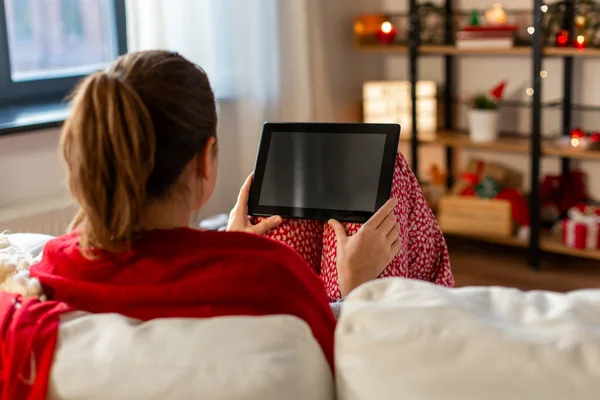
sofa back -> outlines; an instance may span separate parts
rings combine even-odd
[[[192,399],[196,398],[232,400],[259,399],[264,400],[297,399],[332,400],[334,386],[331,372],[320,347],[305,322],[295,317],[287,316],[243,317],[223,317],[199,320],[189,319],[160,319],[144,323],[115,314],[90,314],[75,312],[64,316],[60,324],[59,335],[50,381],[48,400],[84,399],[88,400],[121,399],[136,400]]]
[[[564,294],[545,292],[522,292],[518,290],[492,287],[449,289],[427,283],[396,278],[371,282],[352,293],[345,302],[337,328],[335,346],[337,395],[340,400],[372,400],[395,399],[442,400],[519,399],[536,400],[567,399],[589,400],[600,398],[600,290],[590,290]]]

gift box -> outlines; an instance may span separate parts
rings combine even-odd
[[[587,206],[583,205],[579,205],[568,210],[568,218],[563,220],[562,224],[563,242],[567,247],[583,250],[595,250],[600,249],[600,208]]]

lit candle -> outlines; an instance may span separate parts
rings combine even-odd
[[[493,25],[505,25],[507,22],[507,14],[503,9],[501,4],[497,3],[490,9],[485,12],[485,18],[488,24]]]
[[[384,21],[381,25],[380,29],[377,34],[377,39],[378,37],[379,42],[387,44],[392,43],[395,39],[397,31],[393,24],[388,21]]]

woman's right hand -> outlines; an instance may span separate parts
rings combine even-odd
[[[328,223],[333,229],[337,238],[337,263],[338,279],[341,293],[344,297],[355,288],[364,283],[377,278],[400,251],[401,247],[399,232],[399,226],[393,213],[394,208],[398,203],[398,199],[390,199],[352,236],[348,236],[344,227],[340,222],[331,219]]]

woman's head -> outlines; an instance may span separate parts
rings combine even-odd
[[[81,246],[86,249],[93,247],[116,251],[124,249],[130,242],[134,233],[149,228],[170,227],[165,221],[171,213],[188,218],[208,200],[215,186],[217,167],[216,129],[217,121],[215,98],[204,70],[175,53],[162,51],[133,52],[121,57],[106,70],[87,77],[76,89],[71,100],[71,114],[64,126],[62,136],[62,149],[69,173],[69,188],[81,209],[72,226],[81,230]],[[154,226],[151,220],[162,217],[162,226]]]

